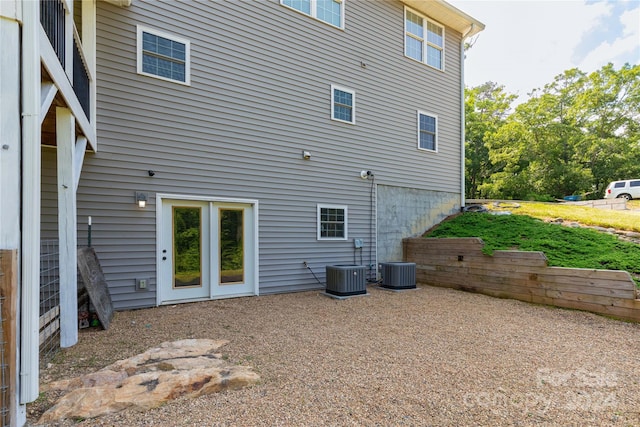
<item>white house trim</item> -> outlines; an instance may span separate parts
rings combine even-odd
[[[316,204],[316,219],[317,223],[316,225],[317,241],[341,241],[348,240],[348,205],[320,204]],[[321,209],[340,209],[344,211],[344,236],[340,237],[323,237],[321,234]]]
[[[0,65],[2,72],[0,80],[0,133],[0,186],[0,249],[18,249],[20,244],[20,100],[20,65],[15,59],[19,54],[20,28],[18,22],[0,18],[0,38],[2,42],[2,47],[0,51]]]
[[[82,46],[82,56],[85,62],[90,80],[90,105],[91,117],[89,117],[90,122],[95,132],[97,120],[97,85],[95,84],[97,72],[96,67],[96,2],[94,1],[88,2],[84,1],[82,5],[82,32],[81,36]]]
[[[146,76],[170,82],[189,86],[191,85],[190,74],[191,65],[190,40],[170,33],[141,25],[137,25],[136,29],[137,37],[137,43],[136,47],[137,51],[137,73]],[[185,80],[181,81],[176,79],[166,77],[143,71],[143,64],[144,51],[143,47],[143,33],[146,33],[180,43],[185,46],[185,59],[184,63],[185,67]]]
[[[40,119],[40,123],[42,124],[53,101],[59,89],[53,83],[47,82],[43,82],[41,85],[41,98]]]
[[[74,180],[74,191],[77,191],[81,174],[87,144],[87,140],[84,136],[80,136],[76,138],[75,149],[75,155],[73,160]]]
[[[156,193],[156,255],[158,260],[161,256],[159,243],[163,241],[162,228],[163,221],[162,214],[162,208],[163,200],[176,200],[197,201],[213,203],[235,203],[248,204],[252,206],[254,212],[253,219],[253,224],[255,236],[253,240],[254,262],[253,270],[254,288],[253,294],[247,295],[259,295],[259,203],[258,199],[247,199],[205,196],[178,194]],[[164,302],[160,286],[156,282],[156,305],[159,306]],[[162,277],[161,265],[160,262],[156,262],[156,278]]]
[[[20,403],[26,403],[36,400],[39,394],[39,314],[40,266],[40,236],[41,218],[40,213],[41,177],[41,162],[40,89],[41,85],[40,36],[41,26],[39,18],[40,2],[30,1],[23,1],[22,44],[22,202],[22,246],[20,271],[21,275],[19,282],[22,286],[20,293],[21,308],[20,361],[20,377],[19,381]]]

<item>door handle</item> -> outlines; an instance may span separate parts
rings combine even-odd
[[[167,258],[168,257],[164,256],[163,255],[162,260],[166,260]]]

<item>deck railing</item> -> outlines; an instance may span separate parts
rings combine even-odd
[[[64,69],[65,59],[65,35],[66,31],[65,24],[65,8],[63,3],[59,0],[40,0],[40,18],[41,24],[60,62]]]
[[[84,111],[86,116],[90,119],[90,80],[81,52],[81,46],[76,37],[74,37],[73,62],[73,88],[78,100]]]
[[[40,18],[41,24],[50,42],[63,69],[69,73],[66,66],[72,67],[72,79],[70,79],[77,98],[84,111],[87,118],[91,120],[90,107],[91,79],[83,53],[81,40],[75,27],[73,20],[69,21],[66,18],[67,11],[64,4],[61,0],[40,0]],[[67,64],[66,57],[66,42],[68,36],[73,40],[72,64]],[[71,22],[70,29],[64,22]]]

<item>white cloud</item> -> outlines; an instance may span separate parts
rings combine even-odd
[[[626,62],[634,64],[640,63],[640,5],[637,8],[627,11],[620,15],[619,22],[623,27],[622,36],[616,39],[612,42],[604,42],[596,47],[580,62],[579,67],[584,70],[593,71],[604,65],[602,60],[609,59],[605,62],[611,62],[618,68]]]
[[[580,1],[489,1],[449,0],[453,5],[486,24],[486,28],[480,35],[472,49],[468,52],[465,64],[467,85],[475,86],[490,80],[505,85],[507,91],[520,95],[519,101],[525,101],[527,93],[552,81],[555,76],[570,68],[578,67],[585,72],[591,72],[610,62],[617,64],[616,58],[624,58],[633,42],[637,45],[639,39],[637,25],[639,8],[634,12],[630,11],[619,17],[611,17],[613,6],[605,3],[586,4]],[[613,42],[591,47],[580,55],[575,54],[582,41],[602,23],[602,19],[610,17],[619,25],[622,20],[624,27],[624,37]],[[607,24],[614,23],[608,19]]]

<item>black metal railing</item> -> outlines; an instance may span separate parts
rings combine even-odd
[[[90,81],[88,73],[80,51],[80,45],[74,36],[73,63],[73,89],[88,119],[91,120],[90,111]]]
[[[65,46],[66,38],[65,15],[66,11],[63,2],[59,0],[40,0],[40,18],[41,24],[64,70],[66,70],[65,57]],[[90,119],[90,78],[81,51],[81,44],[76,37],[73,37],[72,68],[73,66],[73,74],[72,85],[79,102],[83,109],[88,119]],[[75,31],[72,27],[71,31]]]
[[[65,61],[65,9],[63,3],[59,0],[40,0],[40,18],[41,24],[50,41],[51,44],[60,62],[64,69]]]

